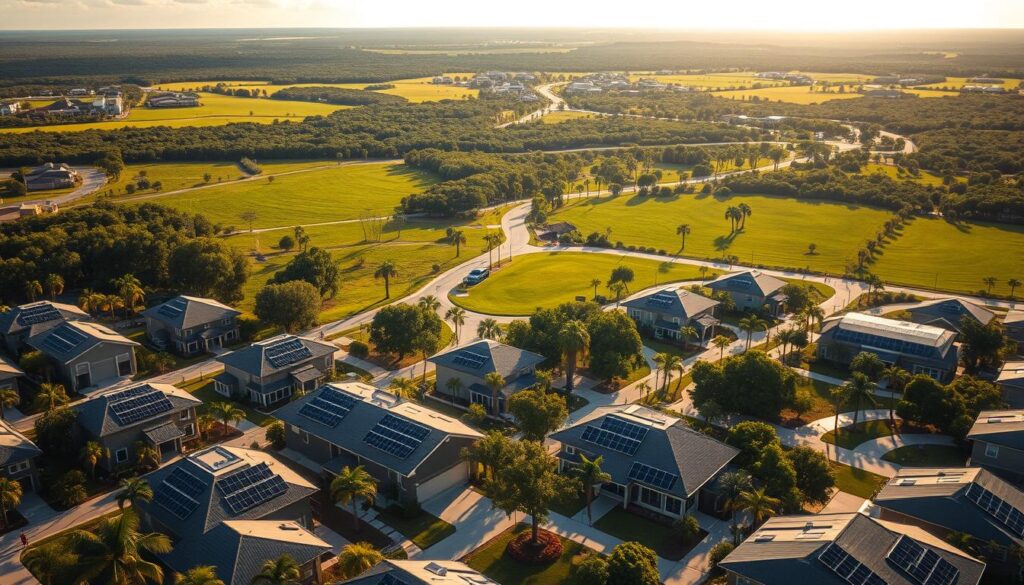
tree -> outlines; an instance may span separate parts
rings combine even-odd
[[[738,543],[739,532],[738,527],[738,518],[735,513],[738,509],[740,494],[752,489],[752,479],[748,472],[741,470],[723,473],[719,481],[721,492],[724,498],[724,510],[731,512],[732,524],[732,529],[731,531]]]
[[[159,565],[144,559],[143,554],[166,554],[172,550],[171,540],[161,533],[140,533],[138,516],[129,509],[114,517],[102,519],[91,531],[79,529],[72,532],[67,539],[71,547],[77,554],[76,573],[81,582],[111,583],[141,585],[150,581],[158,583],[163,582],[163,571]]]
[[[196,238],[174,248],[170,253],[168,261],[168,277],[181,291],[200,296],[211,297],[225,303],[232,303],[241,300],[244,296],[242,289],[249,275],[249,262],[242,252],[229,247],[221,241],[208,238]]]
[[[717,568],[720,562],[726,558],[735,549],[735,545],[733,543],[726,541],[721,541],[712,546],[708,554],[708,565],[709,570],[713,570]]]
[[[259,218],[256,212],[251,210],[246,210],[239,214],[239,219],[249,225],[249,229],[250,233],[253,232],[253,226],[254,222]]]
[[[355,529],[359,531],[360,527],[357,500],[361,498],[372,505],[376,497],[377,491],[377,482],[361,465],[352,469],[346,465],[332,481],[329,488],[332,502],[343,505],[351,503]]]
[[[455,342],[457,345],[460,341],[460,336],[461,328],[465,323],[466,315],[466,311],[460,307],[454,306],[447,310],[444,318],[452,323],[455,336]]]
[[[778,511],[781,505],[781,500],[767,495],[764,488],[760,488],[754,490],[742,492],[737,499],[737,510],[745,512],[749,514],[753,520],[755,527],[759,525],[772,516]]]
[[[733,342],[729,338],[723,335],[717,335],[711,340],[711,344],[719,349],[720,349],[720,360],[724,360],[724,349],[729,346]]]
[[[497,320],[490,318],[485,318],[480,321],[477,330],[477,336],[483,339],[498,339],[501,335],[501,327]]]
[[[965,315],[960,322],[961,358],[968,373],[975,374],[984,367],[996,367],[1008,345],[1001,324],[995,320],[985,325]]]
[[[676,234],[681,236],[681,244],[680,251],[684,251],[685,247],[686,236],[691,233],[691,228],[689,224],[679,224],[676,229]]]
[[[127,273],[120,277],[113,280],[111,284],[116,291],[123,305],[127,317],[129,313],[133,311],[138,303],[144,302],[144,292],[142,286],[141,281],[131,273]]]
[[[462,230],[452,229],[448,232],[446,240],[448,244],[456,247],[456,257],[459,257],[461,252],[461,246],[467,244],[467,239],[464,232]]]
[[[602,281],[597,278],[595,278],[590,281],[590,284],[594,291],[593,295],[593,299],[596,300],[598,295],[597,291]]]
[[[174,585],[224,585],[223,581],[216,577],[215,567],[206,565],[191,567],[184,575],[178,574],[175,578]]]
[[[8,527],[8,517],[7,515],[9,510],[15,508],[20,504],[23,493],[22,486],[18,481],[8,478],[0,477],[0,514],[2,517],[4,527]]]
[[[251,585],[298,585],[302,577],[301,566],[288,554],[283,554],[274,559],[268,559],[262,565],[260,573],[254,576],[251,581]]]
[[[474,444],[465,454],[468,460],[482,467],[484,478],[494,477],[497,471],[510,463],[515,455],[515,443],[510,438],[499,431],[492,430]]]
[[[228,424],[246,419],[246,412],[231,402],[223,401],[218,402],[214,402],[208,405],[208,411],[222,423],[222,436],[226,436],[230,428]]]
[[[1019,287],[1023,284],[1021,280],[1014,278],[1010,278],[1007,282],[1010,289],[1010,293],[1009,295],[1011,299],[1015,299],[1015,289]]]
[[[275,421],[266,427],[264,435],[266,440],[276,449],[283,449],[286,445],[286,433],[284,425],[279,421]]]
[[[44,285],[51,301],[54,301],[57,296],[63,293],[65,283],[63,278],[59,274],[49,273],[44,280]]]
[[[877,405],[877,400],[874,394],[876,386],[868,376],[860,372],[853,372],[850,379],[843,384],[843,391],[842,395],[844,407],[852,407],[854,411],[853,425],[858,424],[859,412],[867,406],[873,406]],[[838,436],[838,426],[835,431]]]
[[[280,238],[278,244],[278,248],[286,252],[291,251],[295,247],[296,243],[294,239],[291,235],[286,234]]]
[[[696,328],[692,326],[684,326],[679,329],[680,336],[683,338],[684,348],[688,348],[690,344],[690,340],[698,340],[699,334]],[[698,342],[698,348],[700,345]]]
[[[484,382],[491,392],[491,404],[492,414],[497,417],[501,415],[500,401],[501,391],[507,383],[500,373],[495,371],[487,373],[484,377]]]
[[[752,215],[752,210],[748,204],[744,203],[740,203],[737,207],[740,213],[740,220],[741,222],[739,228],[741,230],[745,229],[745,224],[746,218]]]
[[[35,302],[38,296],[43,293],[43,285],[37,280],[30,280],[25,282],[24,289],[26,299],[30,302]]]
[[[385,287],[385,299],[390,298],[390,279],[397,275],[397,266],[392,260],[384,260],[374,273],[374,279],[383,279]]]
[[[26,568],[45,585],[57,585],[72,582],[73,578],[72,574],[77,559],[73,551],[64,546],[61,541],[51,541],[51,542],[29,547],[21,554],[21,561]]]
[[[332,258],[330,252],[316,247],[312,247],[295,255],[282,270],[276,273],[270,282],[276,284],[284,283],[292,281],[304,281],[314,286],[322,298],[334,298],[337,293],[341,276],[341,270],[337,261]]]
[[[47,411],[51,411],[62,405],[67,404],[70,400],[62,384],[42,383],[33,400],[33,408],[37,410]]]
[[[205,439],[216,424],[217,420],[213,415],[207,412],[199,415],[197,418],[197,424],[201,437]]]
[[[507,461],[496,469],[495,475],[486,485],[486,491],[491,498],[494,507],[501,510],[510,516],[515,510],[531,516],[531,543],[537,545],[540,524],[548,521],[550,505],[568,493],[578,493],[578,486],[574,480],[559,474],[557,460],[549,453],[542,443],[530,441],[519,441],[511,443]]]
[[[6,388],[4,389],[0,389],[0,420],[4,420],[5,416],[5,409],[17,406],[20,402],[20,395],[17,390],[10,388]]]
[[[698,410],[708,401],[715,402],[726,412],[742,413],[764,419],[775,419],[782,408],[792,403],[796,392],[796,376],[790,369],[773,360],[762,352],[749,352],[736,356],[729,357],[718,363],[697,361],[691,370],[694,386],[689,392]]]
[[[632,268],[625,266],[619,266],[613,269],[612,269],[608,283],[609,288],[614,284],[619,283],[623,284],[627,293],[629,292],[628,284],[635,280],[635,274]]]
[[[855,356],[851,361],[849,367],[852,372],[858,372],[864,374],[869,380],[874,381],[880,380],[886,368],[885,364],[875,353],[862,351]]]
[[[139,502],[151,502],[154,494],[152,489],[147,480],[136,476],[134,477],[122,479],[120,483],[120,491],[117,495],[117,503],[119,508],[123,510],[126,503],[130,503],[134,507]]]
[[[796,486],[799,490],[803,501],[815,504],[825,504],[830,500],[831,490],[835,485],[836,479],[826,456],[822,453],[810,447],[804,446],[799,446],[792,449],[786,454],[796,472]]]
[[[745,350],[749,350],[751,345],[753,332],[767,330],[768,324],[766,321],[755,315],[749,315],[740,319],[738,324],[740,329],[746,333],[746,343]]]
[[[384,560],[383,555],[368,542],[360,542],[351,544],[345,546],[337,557],[337,564],[344,579],[351,579],[367,571]]]
[[[672,529],[675,537],[684,545],[688,545],[694,542],[700,534],[701,530],[699,523],[693,515],[689,514],[678,518],[673,522]]]
[[[637,364],[643,359],[643,344],[634,320],[621,311],[608,311],[596,314],[587,321],[586,330],[589,340],[589,370],[592,375],[605,380],[610,380],[615,377],[626,378]]]
[[[886,381],[890,396],[889,407],[889,418],[891,431],[895,434],[897,426],[895,422],[896,392],[902,393],[910,378],[910,373],[895,364],[891,364],[883,369],[881,378]]]
[[[997,284],[998,280],[995,276],[988,276],[981,279],[986,286],[986,293],[991,295],[992,288]]]
[[[607,585],[608,581],[608,562],[601,555],[592,553],[587,555],[578,565],[572,575],[573,581],[576,585]]]
[[[727,432],[727,443],[739,449],[740,453],[736,460],[737,464],[747,468],[755,463],[763,451],[771,445],[780,445],[779,439],[774,428],[767,423],[756,421],[743,421],[729,428]]]
[[[307,248],[311,238],[310,237],[302,226],[296,226],[293,231],[294,241],[299,247],[300,250],[305,251]]]
[[[588,515],[588,522],[592,525],[592,505],[595,489],[607,482],[611,481],[611,475],[602,470],[603,457],[599,455],[592,460],[587,458],[583,453],[579,453],[579,463],[573,467],[573,473],[580,482],[583,489],[586,501],[586,507]]]
[[[566,393],[572,393],[574,385],[574,378],[578,357],[585,352],[591,341],[589,333],[584,323],[578,320],[573,320],[566,323],[558,333],[558,343],[565,360],[566,382],[565,389]]]
[[[615,585],[657,585],[661,582],[657,566],[658,559],[656,553],[649,548],[637,542],[624,542],[615,547],[608,559],[608,583]]]
[[[161,457],[159,450],[154,446],[142,441],[136,441],[133,445],[136,457],[136,462],[138,466],[149,469],[154,469],[158,467],[160,463]]]
[[[547,434],[561,428],[568,416],[568,412],[565,399],[560,395],[537,390],[529,389],[514,393],[509,399],[508,409],[514,418],[524,440],[538,441],[542,442]]]
[[[415,399],[419,398],[419,387],[414,380],[402,377],[394,377],[389,384],[389,388],[393,391],[396,396],[407,399]]]
[[[398,304],[384,307],[374,315],[370,328],[370,340],[376,347],[379,352],[397,355],[397,361],[401,362],[405,356],[426,348],[431,342],[436,344],[443,328],[443,323],[436,313],[424,310],[420,307],[406,304]]]
[[[35,420],[34,427],[37,445],[48,455],[57,456],[70,460],[77,455],[77,446],[74,441],[69,441],[68,438],[74,430],[77,419],[76,411],[68,408],[57,408],[46,412]]]
[[[724,213],[724,218],[730,221],[730,235],[736,232],[743,215],[739,208],[733,206],[729,206]]]
[[[662,386],[662,392],[666,393],[668,388],[672,372],[679,370],[681,380],[682,372],[684,367],[682,357],[673,353],[664,353],[661,362],[661,368],[663,373]]]
[[[489,258],[488,267],[489,269],[493,268],[492,251],[498,248],[502,241],[502,235],[499,233],[488,233],[483,236],[487,249]],[[500,263],[500,251],[499,253],[499,265]]]
[[[80,459],[88,468],[91,478],[95,480],[95,469],[100,460],[105,457],[107,452],[101,443],[94,441],[89,441],[81,448]]]

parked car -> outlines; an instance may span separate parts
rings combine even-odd
[[[489,269],[472,269],[469,273],[463,280],[463,283],[467,285],[474,285],[479,283],[486,279],[489,275]]]

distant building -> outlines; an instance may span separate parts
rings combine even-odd
[[[6,421],[0,420],[0,477],[20,482],[24,493],[34,492],[42,487],[36,463],[36,458],[43,453],[33,442],[17,431]]]
[[[122,97],[119,95],[102,95],[98,97],[92,103],[92,107],[94,111],[101,112],[109,116],[119,116],[123,114],[124,110]]]
[[[70,391],[80,392],[86,388],[106,386],[122,378],[130,378],[138,372],[134,350],[139,344],[102,325],[86,321],[67,321],[30,338],[28,344],[46,356],[55,368],[58,377]]]
[[[146,102],[147,107],[157,108],[197,107],[201,105],[199,94],[188,92],[153,92],[148,95]]]
[[[498,583],[458,561],[440,560],[397,560],[387,559],[354,579],[341,582],[345,585],[499,585]]]
[[[557,242],[562,235],[568,234],[577,231],[577,226],[568,222],[556,222],[535,227],[535,235],[538,240],[549,242]]]
[[[485,339],[457,347],[428,358],[436,367],[436,378],[435,393],[457,401],[465,405],[473,403],[480,404],[493,414],[492,391],[485,381],[486,374],[498,372],[506,383],[498,392],[498,413],[506,413],[508,399],[511,395],[536,384],[536,367],[546,359],[538,354],[489,339]],[[459,380],[458,385],[451,385],[451,380]]]
[[[1001,389],[1003,399],[1011,408],[1024,408],[1024,360],[1007,360],[1003,365],[996,380],[996,382]]]
[[[25,183],[28,191],[34,191],[60,189],[74,187],[80,179],[78,172],[64,163],[46,163],[27,172]]]
[[[1007,336],[1018,342],[1020,351],[1024,352],[1024,310],[1018,309],[1010,309],[1007,313],[1003,320],[1004,329]]]
[[[453,78],[446,76],[437,76],[432,79],[432,84],[439,85],[450,85],[454,83]]]
[[[68,93],[68,95],[78,97],[92,95],[96,92],[91,90],[83,88],[77,88],[71,89]]]
[[[21,110],[21,103],[19,102],[0,103],[0,115],[13,115],[18,114]]]
[[[781,313],[787,299],[786,295],[781,292],[787,282],[756,270],[750,270],[736,273],[723,275],[705,285],[716,293],[724,292],[730,295],[738,310],[765,311],[774,315]]]
[[[941,299],[924,300],[902,309],[911,315],[909,321],[939,327],[960,334],[961,320],[965,317],[972,320],[981,325],[988,325],[995,317],[995,313],[968,300],[957,298],[939,298]]]
[[[983,467],[1014,482],[1024,481],[1024,410],[1009,409],[1003,410],[981,411],[966,437],[971,443],[970,464]]]
[[[646,330],[656,339],[666,338],[678,341],[699,341],[702,346],[707,338],[713,335],[714,328],[720,321],[714,317],[715,308],[721,303],[714,300],[689,291],[682,287],[663,290],[633,298],[621,303],[628,315],[636,321],[641,330]],[[696,328],[699,336],[698,340],[684,340],[680,330],[687,326]]]
[[[239,327],[237,321],[240,312],[213,299],[181,295],[161,304],[150,308],[142,313],[146,320],[146,328],[147,338],[159,349],[171,349],[181,355],[190,356],[220,348],[239,340]]]
[[[0,314],[0,338],[9,353],[13,355],[18,355],[27,343],[28,339],[69,320],[89,320],[89,315],[77,307],[72,305],[48,301],[39,301],[18,306]]]
[[[318,387],[334,367],[334,354],[337,348],[329,343],[290,334],[282,334],[217,357],[216,360],[224,364],[225,371],[214,378],[214,390],[224,396],[247,400],[255,405],[266,407],[280,403],[288,399],[296,392],[308,392]]]

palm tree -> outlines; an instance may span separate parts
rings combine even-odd
[[[506,382],[502,375],[498,372],[490,372],[485,375],[484,380],[485,384],[491,391],[492,412],[496,417],[500,415],[499,397],[501,389],[505,387]]]
[[[436,312],[440,308],[441,304],[439,300],[433,295],[427,295],[421,298],[420,298],[417,304],[421,308],[426,310],[430,312]]]
[[[202,414],[197,417],[197,426],[202,439],[206,438],[215,425],[217,421],[216,417],[207,412]]]
[[[723,335],[718,335],[711,340],[711,344],[716,347],[720,349],[720,360],[724,359],[724,349],[729,346],[733,342],[729,338]]]
[[[453,306],[445,313],[445,319],[452,322],[455,335],[455,344],[459,343],[461,327],[465,324],[466,311],[460,307]]]
[[[448,244],[456,247],[456,257],[459,257],[461,252],[461,246],[467,243],[467,239],[463,231],[461,230],[452,229],[448,234],[447,239]]]
[[[80,459],[89,469],[90,477],[95,480],[95,469],[100,460],[105,457],[107,452],[101,443],[94,441],[88,441],[82,448],[80,452]]]
[[[236,422],[246,419],[246,415],[245,411],[234,404],[226,401],[210,403],[207,410],[223,424],[222,433],[223,437],[229,432],[229,423]]]
[[[489,233],[484,235],[483,239],[487,245],[487,249],[489,257],[489,262],[488,269],[493,268],[492,251],[500,245],[501,241],[501,235],[496,233]],[[499,256],[499,264],[500,262],[500,254]]]
[[[608,284],[609,291],[610,290],[615,294],[616,302],[617,308],[623,294],[627,290],[627,286],[625,283],[618,281]]]
[[[370,569],[384,560],[383,555],[368,542],[360,542],[351,544],[345,546],[337,557],[337,564],[344,579],[352,579]]]
[[[485,339],[498,339],[501,335],[501,327],[495,319],[491,318],[485,318],[478,324],[477,333],[478,337]]]
[[[986,293],[991,295],[992,288],[997,284],[998,280],[993,276],[988,276],[982,279],[983,282],[986,286]]]
[[[122,479],[120,483],[120,491],[117,496],[117,503],[119,508],[124,509],[125,504],[130,504],[134,507],[138,502],[151,502],[154,494],[152,489],[147,480],[136,476],[134,477]]]
[[[61,405],[66,404],[70,400],[62,384],[42,383],[36,395],[33,400],[33,407],[35,410],[50,411]]]
[[[801,315],[805,320],[805,329],[809,332],[813,327],[816,322],[820,326],[824,318],[824,311],[819,305],[809,304],[801,311]]]
[[[681,236],[681,244],[680,251],[684,251],[685,247],[686,236],[691,233],[691,228],[689,224],[679,224],[676,229],[676,234]]]
[[[112,284],[124,306],[126,317],[135,307],[138,303],[144,301],[144,293],[141,282],[132,273],[127,273],[121,277],[113,280]]]
[[[738,542],[737,516],[734,512],[738,510],[737,505],[737,501],[740,494],[752,489],[752,483],[751,476],[745,471],[741,470],[733,472],[727,472],[723,474],[720,479],[720,489],[722,494],[725,498],[724,505],[724,511],[731,511],[732,521],[732,532],[734,536],[734,540]]]
[[[65,283],[63,278],[59,274],[49,273],[44,280],[44,285],[51,301],[55,301],[55,297],[63,293]]]
[[[854,412],[853,425],[858,424],[859,411],[866,405],[877,406],[877,401],[874,393],[875,385],[869,377],[860,372],[854,372],[849,379],[843,385],[846,389],[844,396],[845,400],[844,405],[854,407]]]
[[[76,567],[76,582],[107,583],[122,585],[142,585],[150,581],[160,584],[163,580],[163,571],[158,564],[143,559],[143,553],[166,554],[172,550],[171,540],[161,533],[139,533],[139,519],[132,509],[128,509],[117,516],[101,520],[91,531],[77,529],[67,537],[71,547],[78,556]]]
[[[74,553],[65,547],[58,540],[48,543],[31,546],[24,551],[21,557],[22,564],[31,571],[33,575],[40,579],[43,585],[55,585],[62,571],[74,565],[75,561]]]
[[[780,362],[785,363],[788,352],[789,346],[796,339],[798,332],[795,328],[789,328],[787,329],[780,329],[775,336],[775,340],[782,348],[780,356]]]
[[[30,302],[34,302],[38,296],[42,294],[43,290],[41,283],[37,280],[25,281],[24,290],[26,299]]]
[[[685,326],[680,328],[679,332],[683,339],[684,347],[689,347],[689,339],[698,339],[699,334],[696,328],[692,326]]]
[[[453,406],[456,398],[459,394],[459,392],[464,388],[464,384],[460,378],[456,377],[450,377],[446,383],[446,387],[452,400]]]
[[[565,358],[566,383],[565,388],[566,393],[572,393],[577,360],[580,354],[585,353],[590,344],[590,337],[585,325],[580,320],[569,320],[558,333],[558,344]]]
[[[102,306],[109,312],[111,319],[115,319],[115,313],[118,308],[123,308],[123,301],[120,296],[114,294],[109,295],[103,295],[103,301]]]
[[[0,514],[2,514],[3,526],[6,527],[8,523],[8,518],[7,516],[8,510],[15,508],[20,504],[23,493],[22,485],[17,481],[8,478],[0,477]]]
[[[585,493],[587,514],[588,514],[588,523],[592,524],[592,504],[595,487],[606,482],[611,481],[611,475],[602,470],[603,457],[599,455],[593,460],[587,458],[583,453],[579,454],[580,461],[573,469],[575,475],[580,481],[583,487]]]
[[[785,150],[780,147],[776,147],[771,149],[768,153],[768,157],[773,161],[774,165],[773,170],[777,172],[780,161],[786,156]]]
[[[101,312],[104,305],[105,296],[103,294],[94,292],[90,289],[83,289],[83,290],[79,297],[79,307],[83,310],[91,314],[94,313]]]
[[[746,342],[745,351],[749,350],[751,345],[753,331],[766,330],[769,324],[766,321],[755,315],[749,315],[740,319],[738,325],[740,329],[746,333]]]
[[[351,503],[356,531],[360,529],[357,501],[360,497],[372,505],[377,493],[377,482],[361,465],[354,468],[346,466],[340,472],[332,481],[330,485],[331,500],[335,503],[345,505]]]
[[[892,433],[896,433],[896,426],[894,413],[896,401],[896,391],[902,392],[904,387],[909,380],[909,373],[898,365],[894,364],[885,368],[882,372],[882,377],[886,380],[890,394],[889,411],[890,428]]]
[[[142,441],[137,441],[132,445],[136,454],[136,460],[138,465],[145,468],[155,468],[159,466],[160,462],[160,452],[156,447]]]
[[[595,300],[599,294],[597,293],[598,287],[602,282],[599,278],[595,278],[590,281],[590,285],[592,286],[594,292],[593,297]]]
[[[269,559],[265,561],[261,568],[261,572],[252,578],[251,585],[299,585],[301,577],[301,566],[288,554],[283,554],[275,559]]]
[[[672,372],[679,370],[682,375],[683,366],[683,360],[679,355],[671,353],[666,353],[661,364],[661,367],[664,374],[663,377],[663,386],[662,388],[663,394],[667,392]],[[680,383],[682,378],[680,374]]]
[[[183,575],[179,574],[175,577],[175,585],[224,585],[224,582],[216,577],[215,566],[197,566],[190,569]]]
[[[1023,284],[1021,281],[1015,278],[1011,278],[1006,282],[1010,288],[1010,298],[1013,299],[1014,297],[1015,289]]]
[[[3,420],[5,415],[5,409],[13,407],[20,403],[20,395],[17,390],[10,388],[5,389],[0,389],[0,420]]]
[[[741,223],[738,229],[743,230],[745,227],[745,222],[746,218],[752,215],[752,211],[749,205],[745,203],[740,203],[737,207],[741,215],[740,219]]]
[[[389,383],[389,388],[394,391],[395,395],[401,398],[414,399],[419,397],[419,388],[415,381],[411,379],[402,377],[396,377]]]
[[[385,298],[390,298],[390,279],[397,275],[397,266],[392,260],[385,260],[377,269],[374,273],[374,279],[383,279],[385,286]]]
[[[747,512],[752,518],[755,527],[775,514],[778,510],[782,501],[766,494],[764,488],[745,491],[739,494],[736,499],[736,510]]]

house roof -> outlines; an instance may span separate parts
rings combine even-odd
[[[497,372],[507,379],[515,372],[536,367],[546,359],[541,355],[489,339],[485,339],[457,347],[451,350],[432,356],[427,360],[438,366],[442,366],[480,378],[491,372]]]
[[[743,293],[754,293],[766,298],[782,288],[788,283],[775,277],[756,270],[749,270],[741,272],[723,275],[704,285],[714,290],[722,290]]]
[[[294,521],[270,520],[250,521],[225,521],[205,534],[186,538],[176,544],[171,552],[161,557],[172,569],[182,573],[197,565],[208,565],[216,568],[217,577],[229,585],[249,585],[255,576],[259,574],[265,561],[286,554],[292,557],[300,566],[331,550],[330,545]]]
[[[36,446],[33,442],[17,431],[5,421],[0,420],[0,466],[16,463],[36,456],[41,454],[42,450]]]
[[[1024,450],[1024,409],[981,411],[975,421],[967,436],[968,439],[985,441],[985,442]]]
[[[851,312],[838,317],[826,319],[822,329],[822,333],[833,327],[855,332],[868,334],[938,348],[948,347],[954,341],[955,333],[939,327],[891,319],[863,313]]]
[[[35,335],[60,323],[67,320],[88,319],[88,314],[73,305],[48,301],[40,301],[14,307],[7,311],[0,313],[0,334],[7,335],[29,329],[30,335]]]
[[[938,327],[943,321],[959,331],[959,322],[963,316],[968,316],[982,324],[987,324],[995,318],[995,314],[991,311],[965,299],[954,297],[949,297],[922,301],[907,307],[904,310],[916,316],[915,321],[932,324],[933,320]]]
[[[0,355],[0,379],[5,379],[24,375],[23,371],[11,361],[3,355]]]
[[[213,299],[180,295],[146,310],[141,314],[177,329],[186,329],[238,316],[240,312]]]
[[[1020,309],[1010,309],[1007,313],[1004,319],[1004,324],[1010,326],[1015,325],[1019,326],[1024,324],[1024,310]]]
[[[142,428],[148,430],[154,426],[154,419],[163,418],[172,413],[178,413],[203,403],[191,394],[172,385],[147,382],[140,382],[129,386],[99,393],[74,405],[79,423],[91,436],[102,437],[107,436],[129,428]]]
[[[332,354],[338,349],[329,343],[306,337],[287,334],[283,334],[262,341],[256,342],[244,348],[216,357],[218,361],[259,377],[263,377],[276,372],[291,369],[297,365]]]
[[[787,585],[823,585],[848,583],[844,575],[862,565],[858,572],[870,571],[889,585],[919,585],[922,581],[913,577],[896,562],[899,550],[930,551],[956,570],[956,578],[949,585],[972,585],[980,581],[985,565],[941,540],[914,526],[873,519],[859,513],[844,513],[777,517],[769,520],[741,544],[720,563],[720,567],[757,582],[768,584],[783,583]],[[825,562],[830,560],[839,563],[834,571]],[[842,564],[847,555],[853,559]]]
[[[622,303],[624,307],[650,311],[687,320],[721,303],[681,287],[666,289],[633,298]]]
[[[153,501],[138,504],[177,537],[187,539],[195,538],[209,532],[226,521],[263,519],[288,506],[311,496],[317,492],[317,487],[268,452],[218,445],[186,456],[151,473],[147,478],[154,491]],[[260,486],[284,486],[279,491],[261,490]],[[246,489],[253,489],[256,495],[267,497],[247,498]]]
[[[499,585],[494,581],[461,562],[449,560],[389,560],[379,564],[369,571],[353,579],[342,582],[346,585],[392,585],[396,580],[407,585]]]
[[[413,476],[419,465],[440,445],[452,437],[460,437],[472,440],[482,438],[481,434],[455,418],[444,415],[419,404],[404,401],[393,395],[358,381],[336,384],[327,384],[275,411],[275,417],[359,456],[406,476]],[[378,435],[379,425],[396,428],[410,439],[405,448],[386,450],[388,443],[375,441],[373,436]],[[341,418],[333,419],[324,409],[339,413]],[[333,404],[345,404],[340,410]]]
[[[1009,510],[1013,509],[1024,515],[1024,492],[992,473],[981,468],[968,468],[903,468],[884,486],[874,500],[876,505],[916,518],[930,524],[969,534],[983,542],[997,541],[1004,545],[1015,543],[1020,544],[1024,525],[1009,523]],[[999,509],[999,502],[983,495],[987,492],[1010,506],[1002,520],[993,513]],[[991,508],[984,506],[989,502],[996,504]]]
[[[590,454],[602,455],[604,462],[603,469],[610,474],[616,483],[627,484],[638,480],[634,476],[641,470],[633,465],[638,463],[668,475],[667,485],[653,485],[663,491],[684,497],[694,494],[705,484],[712,479],[738,454],[738,450],[690,428],[682,420],[639,405],[618,405],[598,408],[572,425],[552,434],[551,438]],[[627,423],[629,430],[614,435],[638,437],[638,444],[608,436],[609,430],[623,422]],[[606,444],[627,445],[620,450]],[[601,437],[609,437],[612,441],[606,441]]]
[[[140,346],[138,342],[133,341],[100,324],[87,321],[67,321],[30,338],[28,342],[30,346],[63,363],[69,362],[92,348],[104,343],[129,346]]]
[[[1001,369],[996,381],[998,383],[1013,386],[1019,386],[1024,387],[1024,360],[1018,360],[1016,361],[1006,361]]]

